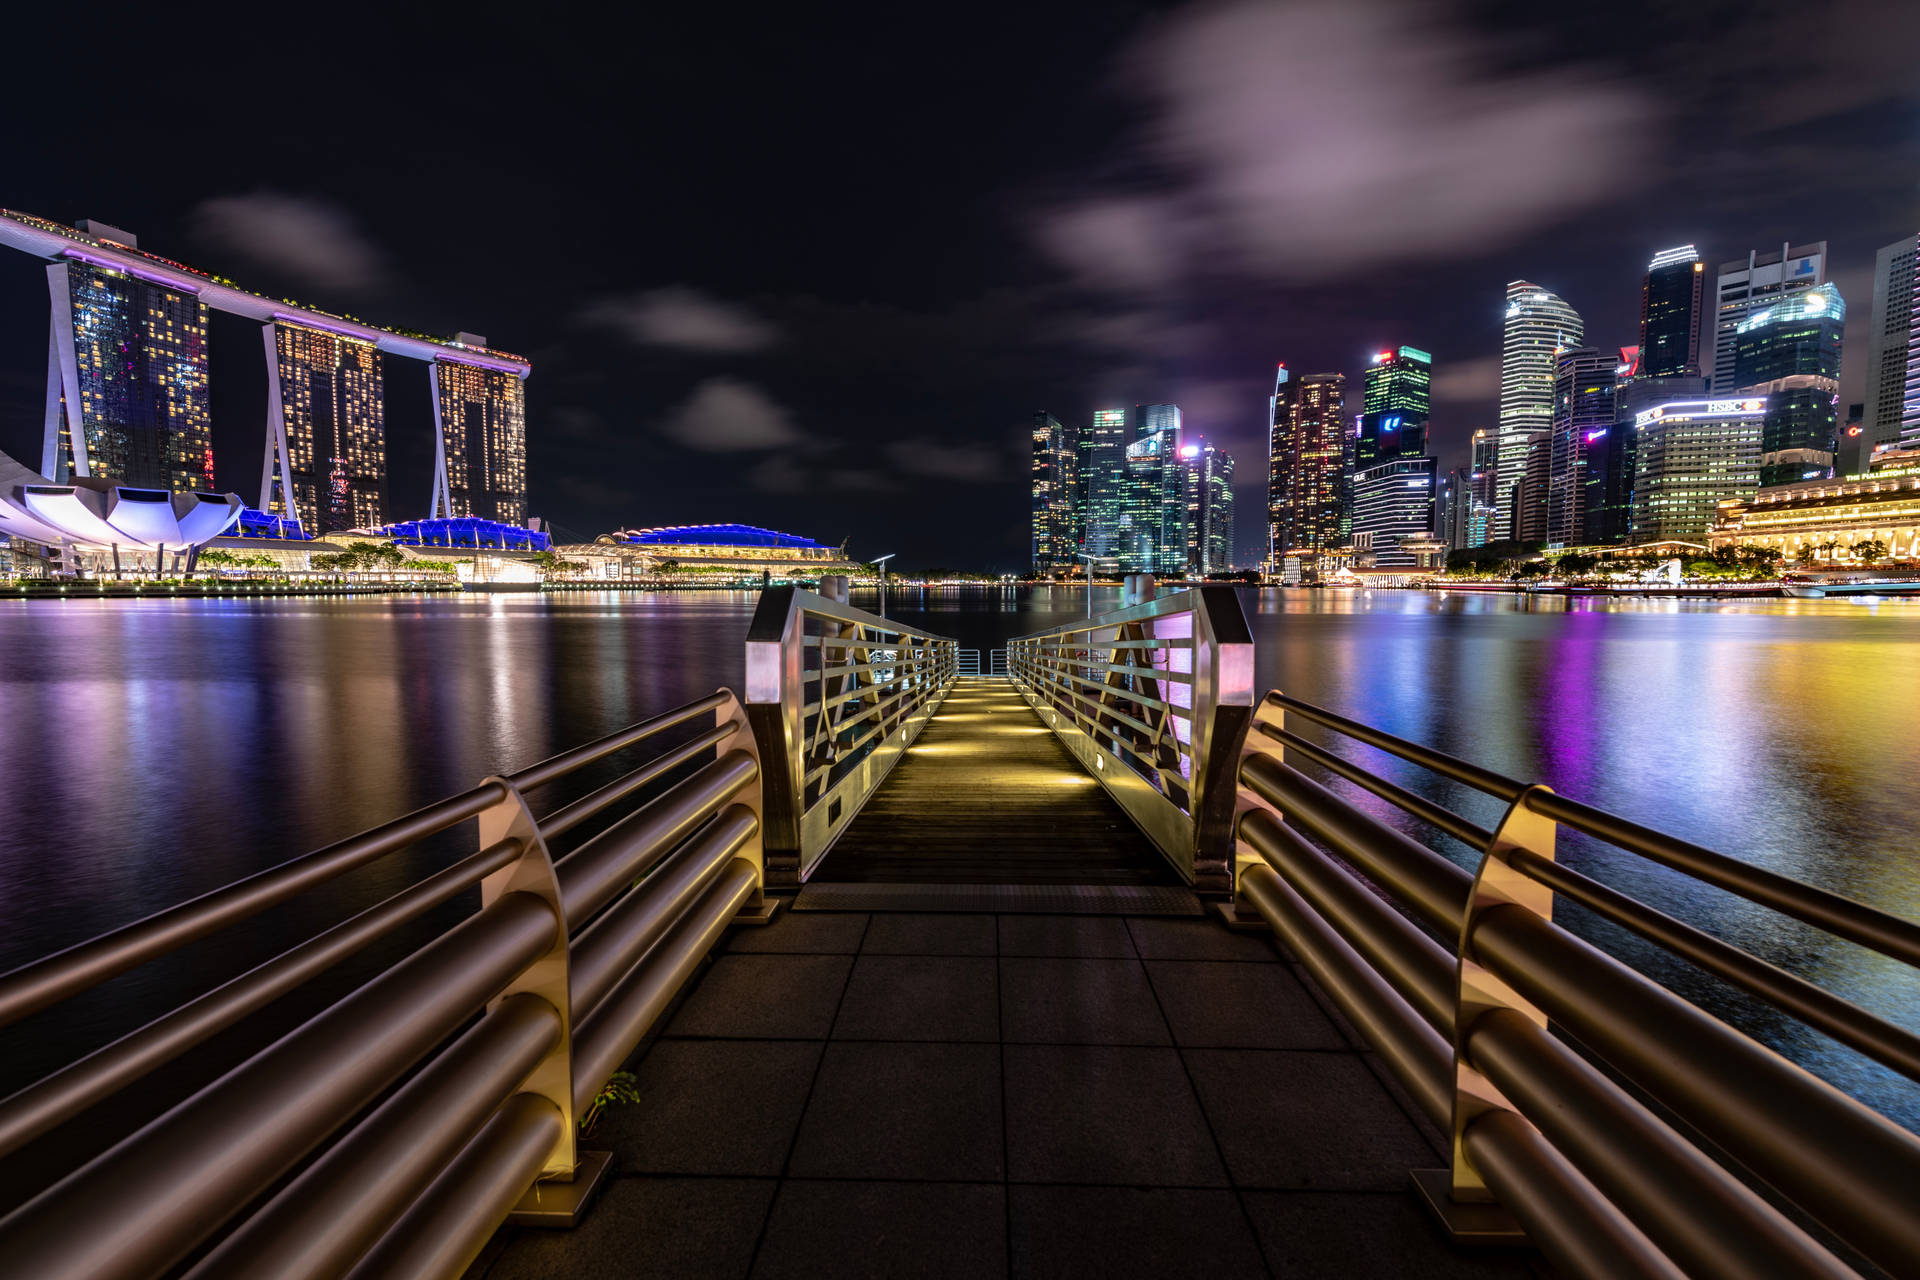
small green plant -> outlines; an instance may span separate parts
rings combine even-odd
[[[579,1118],[578,1123],[579,1134],[584,1137],[591,1131],[606,1109],[613,1106],[630,1105],[641,1101],[636,1077],[631,1073],[620,1070],[611,1076]]]

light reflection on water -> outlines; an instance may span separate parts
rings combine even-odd
[[[0,969],[210,889],[740,678],[750,592],[282,601],[0,602],[0,772],[9,800],[0,833]],[[1258,682],[1680,836],[1910,917],[1920,919],[1920,844],[1912,819],[1920,762],[1920,603],[1575,601],[1466,594],[1247,592],[1258,648]],[[1676,874],[1569,838],[1561,856],[1613,884],[1909,1026],[1920,1026],[1920,986],[1911,972]],[[1911,1124],[1920,1123],[1920,1097],[1875,1067],[1727,993],[1656,952],[1569,908],[1561,919]],[[978,649],[1086,612],[1080,591],[892,592],[889,613]],[[1343,752],[1487,825],[1499,817],[1492,802],[1365,748],[1340,744]],[[62,1030],[91,1045],[176,988],[132,983]],[[8,1087],[80,1048],[38,1043],[9,1055]],[[420,868],[416,859],[366,881],[366,891],[389,891]],[[278,934],[248,941],[263,956],[285,942]]]

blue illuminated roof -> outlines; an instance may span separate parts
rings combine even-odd
[[[825,550],[830,549],[810,539],[757,527],[738,524],[710,524],[623,531],[619,536],[626,542],[643,545],[688,545],[791,548]]]
[[[401,545],[485,548],[512,550],[541,551],[549,549],[551,540],[548,534],[519,526],[475,517],[455,517],[398,522],[372,531]]]
[[[272,514],[251,508],[242,508],[235,531],[239,537],[309,541],[312,537],[305,533],[299,520],[295,518]]]

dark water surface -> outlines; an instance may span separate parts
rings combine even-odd
[[[0,602],[0,971],[73,943],[722,686],[740,683],[751,592],[261,601]],[[1920,917],[1920,602],[1538,601],[1461,593],[1247,593],[1258,647],[1259,680],[1364,721],[1911,918]],[[1920,1025],[1920,982],[1902,967],[1625,855],[1563,843],[1565,860],[1908,1026]],[[338,916],[327,905],[277,913],[152,979],[133,975],[62,1010],[0,1033],[0,1093],[113,1036],[240,962],[253,963]],[[1920,1123],[1920,1094],[1862,1059],[1729,993],[1571,908],[1563,920],[1909,1124]],[[981,649],[1086,611],[1084,593],[1042,590],[893,593],[891,614]],[[1340,749],[1488,825],[1499,817],[1490,802],[1364,748]],[[347,896],[386,893],[468,848],[456,843],[391,861],[338,890]]]

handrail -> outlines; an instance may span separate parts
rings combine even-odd
[[[760,905],[763,879],[761,765],[744,706],[726,689],[623,730],[0,977],[0,1009],[22,1018],[366,863],[477,818],[478,851],[0,1101],[0,1156],[22,1149],[349,958],[478,886],[480,908],[105,1150],[58,1177],[0,1221],[0,1256],[9,1275],[148,1278],[173,1273],[197,1253],[190,1276],[459,1275],[518,1201],[545,1220],[579,1213],[607,1161],[576,1149],[576,1121],[731,922]],[[592,792],[536,818],[522,794],[671,733],[681,738]],[[586,827],[591,832],[565,859],[553,859],[548,839]],[[669,785],[663,779],[704,756],[711,762]],[[305,1168],[261,1204],[255,1201],[304,1162]]]
[[[749,629],[746,650],[746,708],[765,771],[764,842],[773,883],[803,882],[920,733],[960,672],[962,653],[956,642],[847,605],[844,600],[787,586],[763,592]]]
[[[1145,832],[1180,875],[1203,891],[1226,893],[1232,886],[1234,767],[1253,704],[1253,648],[1250,630],[1233,588],[1201,587],[1155,598],[1150,574],[1130,579],[1129,600],[1121,609],[1010,640],[1006,649],[1008,677],[1058,738]]]
[[[1446,1221],[1460,1202],[1497,1199],[1558,1266],[1573,1274],[1854,1276],[1842,1258],[1749,1184],[1755,1177],[1850,1249],[1895,1275],[1920,1275],[1920,1138],[1552,922],[1553,895],[1561,894],[1909,1078],[1920,1081],[1920,1036],[1554,860],[1558,823],[1914,966],[1920,925],[1684,842],[1275,692],[1261,703],[1238,759],[1236,901],[1278,932],[1436,1122],[1453,1130],[1453,1166],[1434,1183],[1418,1180]],[[1295,717],[1509,802],[1505,818],[1490,832],[1291,729]],[[1480,869],[1473,875],[1292,767],[1290,757],[1333,774],[1476,849]],[[1611,1070],[1599,1070],[1549,1027],[1553,1024]]]

